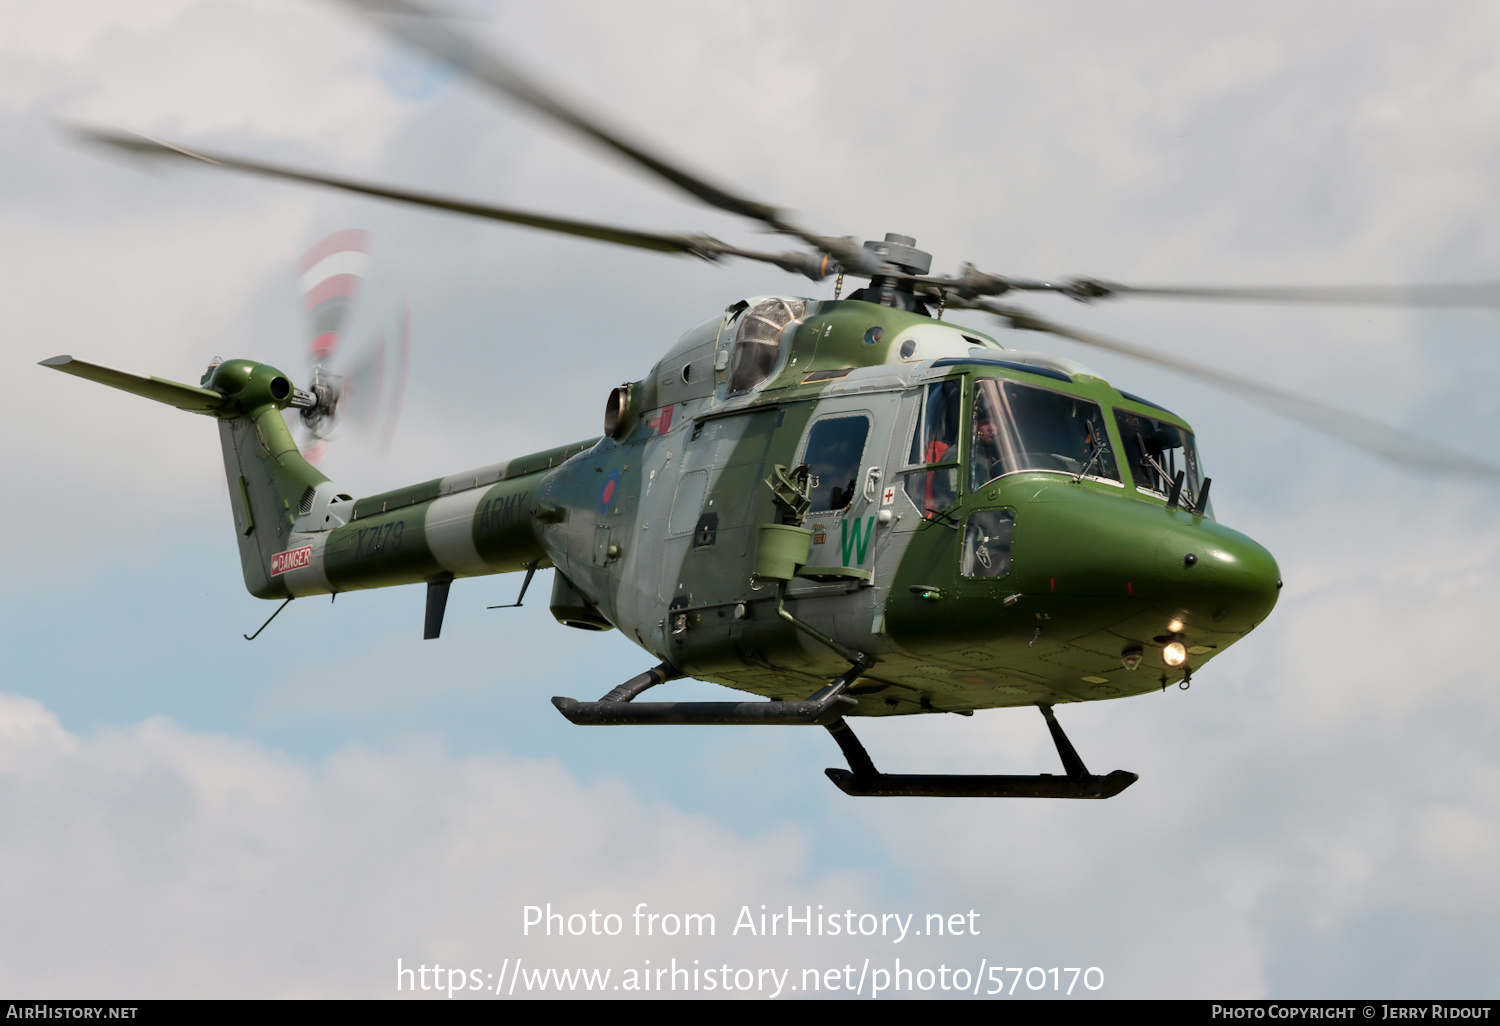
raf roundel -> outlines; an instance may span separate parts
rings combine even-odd
[[[601,513],[607,512],[613,501],[618,489],[620,472],[616,470],[607,477],[602,488],[599,499],[599,508]]]

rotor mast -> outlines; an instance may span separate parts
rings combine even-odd
[[[930,271],[932,260],[931,254],[916,248],[915,238],[895,233],[886,233],[883,241],[867,241],[862,244],[869,263],[874,265],[868,285],[852,293],[849,298],[912,312],[925,312],[915,294],[912,276],[926,275]]]

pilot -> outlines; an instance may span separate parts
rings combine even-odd
[[[998,436],[998,428],[990,414],[987,404],[981,401],[975,405],[974,440],[972,451],[973,481],[978,484],[991,480],[1004,472],[1004,468]]]

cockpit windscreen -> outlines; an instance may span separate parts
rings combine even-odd
[[[999,476],[1023,470],[1042,470],[1119,481],[1119,474],[1100,407],[1096,403],[1070,395],[1009,380],[984,378],[975,380],[973,434],[970,458],[971,490]]]
[[[1126,460],[1137,488],[1166,497],[1170,495],[1177,473],[1184,472],[1181,502],[1190,509],[1196,507],[1202,484],[1201,466],[1192,433],[1173,424],[1116,407],[1115,414]]]

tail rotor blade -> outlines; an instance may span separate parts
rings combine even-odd
[[[344,326],[365,274],[371,238],[369,232],[359,229],[347,229],[332,234],[311,247],[297,264],[303,305],[311,327],[309,354],[314,366],[324,366],[334,355]]]
[[[388,450],[393,440],[405,394],[410,352],[410,320],[408,307],[403,303],[396,312],[391,330],[382,330],[370,345],[349,363],[344,373],[344,414],[357,431],[376,442],[384,452]]]
[[[391,445],[402,408],[408,379],[411,345],[410,307],[404,300],[398,313],[395,331],[395,347],[394,351],[392,400],[386,418],[382,442],[383,449],[388,451]]]
[[[342,376],[333,372],[331,366],[336,357],[347,321],[365,276],[371,242],[371,233],[361,229],[346,229],[329,235],[312,246],[297,263],[302,304],[309,323],[309,360],[311,364],[310,392],[315,403],[301,414],[308,436],[303,455],[316,465],[325,454],[326,445],[339,419],[345,384]]]
[[[383,331],[376,336],[374,343],[348,365],[344,373],[345,389],[345,412],[351,424],[363,433],[372,433],[385,383],[386,352],[389,347]]]
[[[326,455],[327,441],[321,438],[313,438],[301,451],[303,458],[314,467],[319,466]]]

